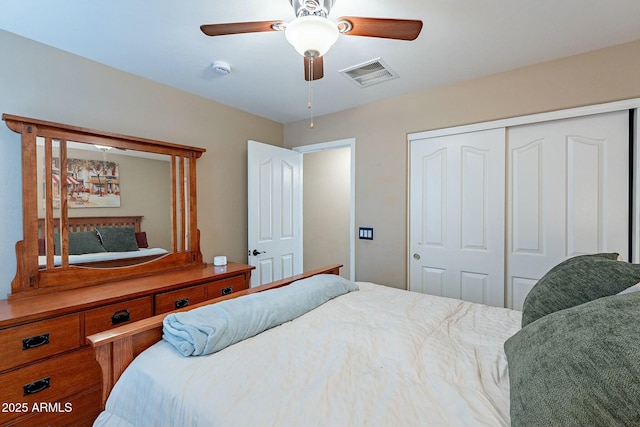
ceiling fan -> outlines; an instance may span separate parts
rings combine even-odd
[[[246,33],[276,31],[285,31],[285,35],[290,44],[304,57],[305,80],[311,81],[323,78],[323,56],[336,41],[339,35],[362,36],[402,40],[416,40],[422,28],[422,21],[398,19],[354,17],[348,16],[339,18],[336,22],[330,21],[327,17],[336,0],[289,0],[296,13],[296,19],[290,22],[280,21],[265,21],[211,24],[201,25],[200,30],[208,36],[217,36]]]

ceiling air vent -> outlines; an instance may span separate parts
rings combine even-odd
[[[380,57],[361,64],[338,71],[344,76],[358,86],[363,88],[387,81],[399,77],[399,75],[388,67]]]

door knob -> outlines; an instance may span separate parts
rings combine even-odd
[[[421,257],[420,256],[418,253],[414,253],[413,256],[414,259],[416,260],[420,260]]]
[[[263,253],[266,253],[266,251],[263,251],[261,252],[256,249],[254,249],[252,253],[253,256],[257,256]]]

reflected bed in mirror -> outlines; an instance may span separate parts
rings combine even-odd
[[[197,223],[196,182],[196,160],[206,151],[201,148],[113,133],[35,119],[3,114],[3,119],[9,129],[21,135],[22,150],[23,224],[24,239],[16,243],[17,269],[9,298],[29,296],[88,286],[186,268],[203,266]],[[148,242],[142,246],[135,239],[136,232]],[[129,241],[128,245],[118,246],[123,241]]]
[[[169,253],[166,249],[159,247],[150,247],[149,242],[154,240],[147,238],[147,232],[142,230],[143,216],[120,217],[77,217],[69,218],[69,243],[68,248],[69,252],[68,263],[74,266],[96,268],[112,268],[144,263],[154,260]],[[43,237],[45,232],[45,221],[41,217],[38,221],[38,236],[39,266],[41,270],[47,267],[46,246],[46,241]],[[60,252],[59,239],[55,239],[60,230],[54,229],[54,268],[62,264]]]

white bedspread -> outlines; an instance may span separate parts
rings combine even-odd
[[[520,328],[521,312],[409,292],[367,283],[358,283],[361,290],[338,297],[296,319],[211,355],[199,357],[183,357],[168,343],[161,341],[138,356],[119,380],[95,426],[220,426],[257,427],[264,426],[329,427],[380,426],[398,427],[417,426],[508,426],[510,422],[508,371],[503,342]]]

